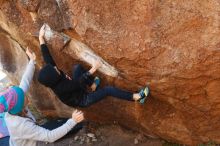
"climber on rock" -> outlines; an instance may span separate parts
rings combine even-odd
[[[137,101],[144,104],[146,98],[149,94],[149,89],[147,86],[138,93],[133,93],[119,89],[115,87],[109,86],[99,89],[100,79],[92,76],[98,68],[102,65],[100,61],[97,60],[92,66],[92,68],[88,71],[83,68],[80,64],[74,66],[72,78],[66,75],[64,72],[57,68],[57,66],[55,62],[50,54],[49,50],[45,42],[44,36],[45,32],[45,26],[43,25],[40,30],[39,35],[39,39],[42,55],[44,60],[46,64],[40,71],[38,77],[38,81],[42,84],[52,89],[62,102],[70,106],[74,106],[85,107],[89,106],[99,101],[107,96],[111,96],[130,101]],[[87,87],[90,87],[92,90],[92,92],[87,92]]]
[[[31,113],[27,106],[29,102],[27,97],[25,97],[25,93],[27,92],[30,87],[31,82],[34,74],[35,68],[35,61],[36,57],[34,53],[32,53],[27,49],[26,53],[30,59],[19,86],[12,86],[6,89],[0,93],[0,146],[33,146],[37,145],[37,141],[53,142],[59,139],[64,136],[69,132],[74,133],[83,127],[80,125],[76,125],[84,120],[84,116],[82,112],[77,110],[73,111],[71,119],[62,119],[62,121],[53,120],[46,123],[40,126],[36,125],[36,121],[34,117]],[[9,137],[10,134],[10,139]]]

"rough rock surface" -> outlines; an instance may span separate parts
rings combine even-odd
[[[87,119],[102,123],[116,121],[122,125],[142,132],[147,135],[156,136],[175,142],[193,145],[204,142],[213,141],[220,143],[220,38],[220,2],[216,0],[203,1],[197,0],[186,1],[180,0],[168,0],[164,1],[156,0],[106,0],[102,1],[98,0],[49,0],[45,1],[41,0],[0,0],[0,65],[2,69],[6,71],[14,82],[18,83],[27,62],[23,49],[28,46],[37,53],[37,73],[43,62],[40,54],[38,41],[36,35],[40,27],[44,23],[49,24],[53,30],[59,33],[64,33],[72,39],[67,45],[59,44],[65,48],[50,47],[51,51],[60,68],[70,73],[73,64],[79,62],[88,67],[85,57],[74,51],[74,39],[86,45],[90,51],[87,62],[91,62],[93,57],[100,57],[107,66],[97,74],[102,77],[103,85],[109,84],[136,92],[141,86],[150,85],[152,95],[145,105],[115,99],[110,97],[84,110],[86,114]],[[32,98],[32,102],[42,111],[47,115],[60,116],[69,116],[72,109],[62,104],[50,90],[43,87],[34,79],[30,94]],[[107,74],[108,71],[113,71],[117,74]],[[77,20],[76,28],[74,28],[74,24]]]

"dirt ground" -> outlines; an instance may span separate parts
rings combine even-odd
[[[110,125],[94,126],[88,125],[90,126],[86,126],[76,134],[70,135],[62,139],[55,142],[56,143],[47,144],[42,142],[38,143],[38,146],[81,146],[79,145],[86,146],[162,146],[164,142],[164,141],[157,139],[151,139],[144,136],[140,134],[123,128],[117,125]]]

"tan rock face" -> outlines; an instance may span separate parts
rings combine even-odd
[[[101,0],[51,0],[47,1],[39,0],[19,0],[15,1],[9,0],[0,0],[0,25],[1,29],[0,40],[0,60],[1,68],[7,72],[15,83],[19,81],[27,61],[23,50],[28,45],[37,55],[37,72],[43,64],[36,35],[43,23],[49,24],[58,37],[58,41],[51,40],[49,44],[52,53],[59,67],[70,74],[73,64],[80,62],[87,67],[95,57],[100,57],[105,65],[98,74],[102,79],[102,85],[110,84],[132,91],[136,91],[147,84],[151,89],[152,96],[145,105],[120,100],[109,97],[85,110],[87,119],[99,122],[111,122],[116,121],[125,126],[142,132],[147,135],[156,136],[172,141],[191,145],[211,141],[220,142],[220,37],[220,2],[216,0],[205,1],[193,0],[189,1],[173,0],[160,1],[156,0],[149,1],[145,0],[136,1],[132,0]],[[35,76],[30,93],[33,102],[44,114],[56,116],[68,116],[72,109],[62,104],[50,90],[46,89],[37,82]],[[67,34],[69,43],[63,42]],[[74,30],[74,23],[77,19],[77,24]]]

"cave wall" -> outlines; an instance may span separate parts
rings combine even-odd
[[[103,1],[95,0],[22,0],[0,0],[0,66],[17,85],[20,79],[27,61],[24,50],[28,45],[37,55],[37,69],[29,95],[36,106],[45,114],[49,116],[59,116],[68,117],[73,109],[61,103],[53,93],[39,84],[36,80],[37,73],[43,64],[37,37],[39,29],[43,23],[47,23],[54,34],[52,38],[48,38],[48,44],[59,68],[70,74],[74,63],[82,63],[87,69],[94,58],[101,58],[104,65],[97,74],[102,78],[102,85],[114,85],[128,90],[135,91],[148,84],[151,89],[151,96],[144,105],[120,100],[110,97],[90,107],[81,110],[85,111],[87,120],[105,123],[115,122],[154,137],[160,137],[170,141],[191,145],[211,141],[220,142],[220,51],[219,47],[220,41],[220,2],[216,0],[204,1],[194,0],[190,1],[176,0],[161,1],[157,0],[117,0],[107,0]],[[66,37],[69,42],[65,42]]]

